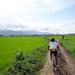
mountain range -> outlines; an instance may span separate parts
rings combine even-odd
[[[23,35],[54,35],[52,33],[44,32],[37,31],[35,30],[31,30],[19,31],[7,30],[0,30],[0,36],[10,36]]]

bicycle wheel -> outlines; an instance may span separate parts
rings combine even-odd
[[[54,54],[52,54],[52,62],[53,70],[56,70],[56,59]]]

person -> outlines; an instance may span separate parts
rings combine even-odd
[[[48,48],[50,51],[50,56],[52,60],[52,54],[54,54],[56,63],[57,66],[57,51],[59,50],[59,46],[57,40],[56,42],[55,38],[53,38],[49,41]]]
[[[64,40],[64,35],[62,35],[62,39]]]

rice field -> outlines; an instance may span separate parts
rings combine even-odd
[[[43,46],[48,43],[47,42],[47,41],[45,37],[35,36],[17,36],[15,37],[0,37],[0,71],[2,71],[6,69],[11,63],[15,55],[15,53],[21,50],[27,55],[31,54],[35,49],[36,48],[41,47],[39,46]]]
[[[63,45],[66,49],[72,56],[75,60],[75,36],[65,36],[64,40],[61,40],[61,41]]]

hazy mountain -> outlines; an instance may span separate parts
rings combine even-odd
[[[0,30],[0,35],[4,36],[17,35],[53,35],[47,32],[43,32],[32,30],[20,31],[7,30]]]

